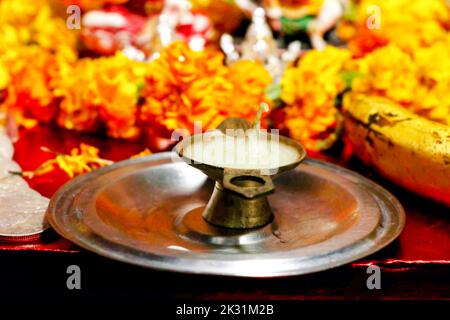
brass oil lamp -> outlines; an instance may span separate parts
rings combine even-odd
[[[286,137],[268,133],[259,130],[259,125],[255,126],[257,138],[268,144],[272,144],[276,147],[281,146],[285,149],[289,147],[292,155],[287,162],[279,163],[278,161],[261,167],[250,165],[241,166],[235,165],[228,167],[224,164],[214,163],[208,160],[208,154],[200,161],[186,151],[195,148],[195,146],[209,141],[213,143],[215,138],[224,138],[227,134],[232,135],[241,132],[246,137],[252,126],[246,119],[232,118],[224,121],[217,130],[187,137],[176,145],[175,150],[188,164],[200,170],[216,183],[211,197],[203,213],[203,218],[208,222],[217,226],[236,229],[247,229],[261,227],[273,221],[273,211],[266,196],[275,191],[272,179],[283,172],[293,169],[299,165],[306,155],[305,149],[295,141]],[[243,156],[237,152],[237,157]],[[259,111],[257,118],[261,117]],[[259,119],[255,122],[259,124]]]

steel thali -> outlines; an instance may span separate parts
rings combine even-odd
[[[49,220],[54,229],[63,236],[84,248],[110,258],[147,267],[165,270],[191,273],[253,277],[266,277],[296,275],[329,269],[359,259],[377,251],[393,241],[400,233],[404,225],[404,213],[400,204],[390,193],[371,181],[349,170],[317,160],[307,159],[297,168],[283,174],[274,180],[275,193],[268,198],[276,216],[272,223],[262,228],[247,230],[236,230],[216,227],[204,221],[201,215],[215,186],[204,174],[180,160],[173,162],[174,153],[159,153],[151,156],[124,161],[79,177],[62,187],[52,199],[48,211]]]

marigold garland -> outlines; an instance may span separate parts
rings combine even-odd
[[[35,119],[39,121],[48,122],[53,118],[55,111],[54,97],[50,83],[52,76],[52,67],[56,66],[55,56],[45,49],[38,46],[33,45],[25,47],[19,47],[2,56],[3,63],[6,65],[9,72],[9,84],[7,87],[7,95],[4,103],[4,107],[21,113],[24,117]]]
[[[240,61],[225,67],[223,54],[210,48],[197,53],[181,42],[175,42],[160,53],[160,57],[149,63],[132,61],[120,53],[110,57],[79,59],[77,55],[78,31],[66,29],[64,18],[55,15],[49,0],[1,0],[0,8],[0,109],[12,111],[23,126],[31,126],[39,122],[53,122],[62,127],[73,130],[94,132],[103,129],[111,138],[136,139],[149,128],[169,132],[176,129],[194,130],[194,123],[201,122],[203,130],[214,128],[226,117],[240,117],[252,119],[261,102],[272,103],[265,93],[273,80],[261,64],[250,61]],[[450,99],[448,91],[450,84],[450,37],[447,32],[450,25],[450,13],[443,0],[419,0],[411,2],[406,0],[363,0],[357,4],[354,19],[341,24],[340,33],[347,35],[348,49],[327,48],[323,51],[310,51],[294,66],[289,67],[282,78],[280,99],[284,106],[284,120],[274,125],[286,129],[309,149],[318,150],[329,147],[336,138],[339,125],[339,113],[334,104],[336,97],[351,84],[353,91],[387,97],[432,120],[450,124]],[[368,8],[375,4],[381,11],[381,29],[367,29]],[[125,0],[91,1],[77,1],[87,9],[111,3],[123,3]],[[353,75],[345,80],[342,74],[349,71]]]
[[[160,57],[149,63],[139,62],[130,60],[120,52],[113,56],[94,59],[86,58],[75,61],[36,45],[20,47],[3,55],[1,61],[8,65],[7,70],[1,78],[8,92],[2,107],[17,111],[21,124],[30,124],[31,120],[46,122],[54,121],[63,128],[80,131],[94,132],[101,128],[105,128],[108,135],[114,138],[133,139],[140,136],[142,126],[162,126],[169,131],[180,129],[194,130],[194,122],[200,122],[204,130],[217,127],[225,118],[231,116],[252,118],[260,102],[268,100],[265,94],[265,88],[273,81],[262,65],[251,61],[241,61],[229,67],[224,65],[224,57],[220,52],[208,49],[201,52],[192,51],[185,42],[175,42],[162,51]]]
[[[215,128],[226,116],[239,116],[250,117],[261,101],[268,100],[263,93],[272,80],[265,69],[254,61],[239,62],[229,68],[224,65],[224,56],[220,53],[209,49],[201,52],[194,52],[183,42],[176,42],[162,52],[160,57],[149,64],[129,60],[121,52],[111,57],[93,59],[87,58],[77,60],[76,45],[78,33],[65,28],[65,20],[53,15],[50,2],[43,0],[25,0],[21,1],[5,0],[0,3],[0,40],[5,46],[0,49],[0,87],[1,95],[0,108],[14,111],[20,125],[31,126],[37,123],[54,121],[63,128],[91,132],[104,128],[110,137],[132,139],[140,137],[142,126],[162,126],[169,131],[181,128],[193,131],[193,122],[201,121],[204,129]],[[99,7],[106,3],[124,2],[118,1],[79,2],[75,4]]]
[[[226,117],[243,117],[249,119],[253,117],[261,101],[266,101],[265,90],[272,80],[270,76],[263,66],[251,61],[240,61],[229,67],[224,66],[223,55],[219,52],[207,50],[200,52],[191,51],[187,45],[181,42],[175,42],[162,52],[160,57],[150,64],[145,86],[142,91],[145,102],[141,110],[140,117],[141,121],[153,125],[162,125],[168,130],[183,129],[193,132],[193,122],[201,122],[201,126],[205,130],[217,127]]]
[[[52,80],[62,69],[75,62],[77,58],[76,46],[77,38],[77,31],[67,30],[64,19],[54,16],[49,2],[44,0],[1,0],[0,5],[0,56],[0,91],[6,92],[0,95],[0,110],[12,109],[22,124],[29,126],[38,121],[49,122],[54,115],[55,107],[55,101],[53,93]]]
[[[69,30],[66,26],[65,20],[61,17],[55,16],[48,0],[2,0],[0,3],[0,42],[2,46],[0,49],[0,54],[15,49],[20,46],[26,46],[32,44],[54,51],[75,51],[78,33],[76,30]]]
[[[450,25],[450,10],[444,0],[392,0],[388,1],[376,0],[363,0],[357,5],[353,25],[346,22],[340,25],[340,34],[347,34],[348,46],[356,58],[351,69],[360,75],[354,79],[352,87],[353,91],[370,95],[384,96],[429,119],[445,124],[450,125],[450,98],[449,94],[450,82],[450,36],[448,32]],[[379,28],[368,28],[368,19],[375,23],[376,13],[379,13]]]
[[[355,92],[386,97],[423,116],[450,126],[450,36],[446,43],[440,42],[426,48],[418,48],[412,55],[403,51],[396,45],[392,44],[374,51],[355,63],[355,69],[360,75],[353,80],[352,90]]]
[[[345,64],[352,57],[349,51],[328,46],[324,51],[309,51],[296,66],[287,69],[281,81],[282,89],[281,98],[286,105],[285,110],[285,125],[293,138],[297,139],[309,149],[318,150],[327,148],[336,138],[335,131],[337,127],[338,111],[334,104],[335,97],[347,86],[341,75]]]
[[[412,1],[406,0],[362,0],[356,7],[352,23],[354,31],[349,31],[350,26],[346,23],[342,23],[338,29],[339,33],[349,42],[349,47],[357,54],[363,53],[361,51],[374,49],[381,45],[393,42],[400,48],[405,51],[411,53],[419,47],[427,47],[438,41],[443,40],[446,36],[450,22],[450,12],[447,5],[444,0],[416,0]],[[373,39],[374,45],[368,45],[367,39]]]
[[[240,117],[252,120],[259,109],[261,102],[264,102],[270,106],[271,102],[265,94],[267,88],[272,82],[272,78],[266,69],[261,65],[248,60],[240,60],[229,67],[229,70],[227,78],[233,85],[233,89],[232,98],[229,102],[230,114],[231,117]]]
[[[162,52],[159,58],[150,63],[149,72],[146,78],[146,84],[142,91],[145,102],[142,108],[140,117],[142,121],[151,125],[161,125],[170,130],[185,129],[192,132],[193,128],[192,124],[196,121],[202,121],[202,125],[205,130],[218,124],[225,118],[221,108],[225,101],[229,101],[232,85],[226,79],[227,69],[223,64],[223,58],[222,54],[208,50],[197,52],[190,50],[188,46],[181,42],[175,42]]]
[[[137,137],[140,132],[136,122],[139,94],[139,90],[142,85],[147,66],[141,62],[131,61],[121,53],[117,53],[115,56],[97,59],[81,59],[74,67],[67,71],[71,74],[63,73],[54,80],[55,95],[61,98],[58,114],[56,120],[59,125],[67,129],[74,129],[80,131],[96,131],[102,124],[106,127],[108,135],[115,138],[131,139]]]

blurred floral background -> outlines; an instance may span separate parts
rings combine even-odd
[[[154,152],[169,149],[171,133],[178,128],[194,132],[194,122],[201,121],[203,130],[214,128],[227,117],[241,117],[252,120],[262,101],[268,103],[272,110],[263,117],[263,126],[277,128],[303,144],[312,152],[330,148],[340,138],[342,97],[347,91],[385,97],[422,116],[450,126],[450,14],[448,1],[440,0],[391,0],[331,1],[300,0],[256,1],[208,0],[103,0],[90,1],[36,0],[1,0],[0,5],[0,109],[21,128],[46,125],[124,140],[140,141]]]

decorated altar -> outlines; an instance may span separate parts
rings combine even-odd
[[[450,7],[444,0],[392,1],[371,0],[277,1],[117,0],[113,1],[3,0],[0,6],[0,252],[11,264],[16,254],[39,260],[52,252],[62,260],[69,256],[94,267],[109,262],[87,254],[86,249],[115,260],[125,245],[133,248],[116,260],[162,270],[225,276],[267,277],[295,275],[298,281],[314,270],[323,272],[306,276],[315,294],[309,296],[304,290],[290,289],[283,280],[273,280],[280,288],[275,298],[339,298],[345,295],[344,283],[333,282],[340,290],[323,288],[320,279],[343,275],[354,282],[347,292],[352,299],[372,297],[356,283],[367,266],[378,265],[398,287],[391,286],[387,298],[406,298],[418,272],[423,290],[412,291],[411,297],[448,298],[448,284],[437,279],[448,278],[450,223]],[[251,128],[281,144],[284,156],[293,148],[298,152],[286,163],[265,167],[251,164],[251,153],[264,153],[259,160],[275,155],[266,151],[237,152],[240,165],[188,158],[186,142],[212,131],[226,138],[230,129],[243,129],[245,141]],[[223,283],[215,293],[202,287],[195,293],[202,298],[247,299],[258,285],[256,281],[247,283],[237,295]],[[294,264],[291,269],[274,266],[258,271],[248,269],[260,254],[274,254],[274,258]],[[167,151],[196,163],[180,164],[167,172],[162,169],[168,155]],[[159,264],[158,259],[139,260],[145,251],[164,259],[181,259],[176,263]],[[97,243],[84,231],[88,229],[112,243]],[[85,203],[67,203],[85,188]],[[100,180],[107,191],[91,199],[88,190],[100,190]],[[273,298],[263,283],[257,299]],[[230,270],[227,253],[235,256],[237,265]],[[176,297],[193,298],[187,290],[173,293]],[[124,239],[109,233],[109,227],[129,237]],[[336,258],[336,251],[350,247],[354,249]],[[155,199],[137,194],[156,190]],[[314,261],[302,263],[312,252],[318,254]],[[121,176],[122,165],[136,172]],[[228,259],[215,261],[215,254],[224,254]],[[197,168],[213,179],[207,183]],[[264,173],[263,168],[289,172]],[[342,245],[333,252],[328,242]],[[149,167],[164,171],[153,176]],[[221,211],[231,201],[235,207]],[[322,254],[331,257],[325,262],[320,261]],[[225,264],[216,271],[214,262]],[[171,207],[176,198],[180,207]],[[166,253],[166,247],[179,251]],[[195,270],[188,261],[195,260]]]

